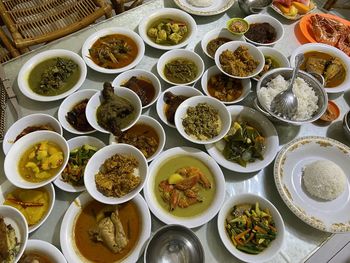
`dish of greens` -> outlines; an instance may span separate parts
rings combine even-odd
[[[225,229],[231,240],[238,250],[251,254],[258,254],[265,250],[276,237],[278,232],[275,226],[275,223],[268,209],[261,210],[258,202],[254,204],[243,204],[235,205],[230,214],[226,218]]]
[[[265,139],[259,132],[258,130],[248,124],[249,123],[238,121],[233,122],[229,131],[224,138],[225,145],[222,152],[225,158],[228,160],[235,162],[244,167],[246,167],[249,162],[253,162],[258,159],[263,161],[263,152],[266,146]]]

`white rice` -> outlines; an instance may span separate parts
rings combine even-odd
[[[343,192],[347,184],[347,178],[342,169],[338,165],[331,161],[327,160],[320,160],[312,163],[308,165],[304,168],[303,175],[303,180],[306,190],[313,196],[326,200],[333,200],[340,196]]]
[[[295,81],[293,87],[293,91],[297,98],[298,102],[298,106],[297,113],[294,119],[297,120],[303,120],[310,119],[313,115],[318,109],[318,98],[313,90],[302,78],[298,77]],[[289,81],[286,81],[280,74],[278,76],[267,83],[267,87],[263,87],[260,89],[258,94],[260,103],[263,103],[269,110],[272,101],[275,96],[279,93],[287,89]]]
[[[212,5],[213,1],[214,0],[186,0],[192,5],[198,7],[208,7],[208,6]]]

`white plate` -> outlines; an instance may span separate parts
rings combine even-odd
[[[160,220],[166,224],[179,224],[191,228],[198,227],[210,221],[218,212],[225,198],[225,178],[220,168],[213,158],[212,158],[206,153],[194,148],[188,147],[176,147],[163,152],[158,157],[158,158],[153,161],[150,166],[149,172],[144,189],[144,195],[147,203],[152,213]],[[192,217],[180,217],[174,216],[163,208],[158,202],[154,193],[155,185],[155,178],[160,165],[170,158],[178,155],[187,155],[196,158],[205,164],[211,171],[215,181],[215,196],[207,210],[199,214]]]
[[[247,121],[251,125],[257,128],[260,133],[266,138],[266,148],[264,154],[264,160],[256,160],[255,162],[249,163],[244,167],[234,162],[228,160],[223,156],[222,152],[218,150],[215,144],[206,145],[206,149],[211,156],[222,166],[229,170],[242,173],[248,173],[258,171],[262,169],[271,163],[274,159],[278,151],[279,147],[279,140],[277,132],[273,124],[263,115],[257,111],[251,108],[245,106],[236,105],[232,106],[227,106],[228,110],[231,114],[232,122],[239,120]]]
[[[86,64],[92,69],[102,73],[114,74],[123,72],[132,68],[139,64],[143,57],[145,51],[145,47],[144,43],[139,35],[133,31],[129,29],[120,27],[112,27],[110,28],[105,28],[101,30],[96,32],[86,39],[83,45],[82,50],[82,56]],[[94,63],[90,57],[89,50],[96,41],[100,38],[104,36],[110,35],[112,34],[120,34],[125,35],[132,39],[136,43],[138,50],[137,56],[135,58],[130,64],[121,68],[113,69],[108,69],[100,66]]]
[[[306,223],[320,230],[333,233],[350,232],[350,216],[349,212],[350,208],[350,176],[348,171],[350,171],[350,148],[347,146],[335,140],[326,137],[310,136],[299,138],[294,140],[284,146],[277,156],[274,167],[274,177],[277,188],[283,200],[293,213]],[[304,191],[302,184],[302,169],[308,164],[318,160],[327,160],[332,161],[340,167],[344,171],[347,176],[348,181],[344,192],[337,198],[331,201],[320,201],[313,198]]]
[[[293,68],[295,65],[295,58],[297,54],[301,53],[305,53],[313,51],[323,52],[328,54],[339,58],[342,62],[345,68],[346,74],[345,80],[338,86],[331,88],[323,88],[325,89],[327,93],[338,93],[343,92],[349,89],[350,89],[350,60],[348,56],[343,52],[340,50],[336,48],[326,44],[316,43],[310,43],[299,46],[297,49],[295,49],[290,58],[290,63]]]
[[[60,242],[63,253],[69,263],[80,263],[87,262],[79,253],[75,243],[73,235],[76,221],[84,206],[88,203],[93,200],[91,196],[86,192],[84,192],[75,199],[71,204],[67,210],[62,221],[60,233]],[[138,241],[133,250],[129,253],[127,257],[122,260],[123,263],[133,263],[137,261],[140,256],[141,256],[146,242],[150,236],[151,232],[151,217],[150,212],[145,201],[139,193],[132,200],[136,204],[140,214],[142,223],[140,236]]]
[[[98,150],[104,147],[106,145],[102,141],[94,137],[90,136],[79,136],[71,139],[67,141],[69,149],[69,152],[86,144],[97,148],[97,150]],[[64,191],[69,192],[80,192],[86,190],[85,186],[84,185],[80,186],[75,186],[69,183],[62,180],[62,174],[60,174],[60,176],[55,179],[54,183],[56,186]]]
[[[49,204],[48,209],[46,213],[41,219],[38,223],[32,226],[28,226],[28,232],[31,233],[40,227],[46,220],[50,214],[54,206],[55,200],[55,190],[52,184],[48,184],[41,188],[45,190],[46,190],[49,196]],[[11,192],[18,188],[17,187],[13,185],[7,180],[7,181],[0,185],[0,204],[3,204],[6,199],[6,195]]]
[[[182,9],[187,12],[191,14],[202,16],[210,16],[219,14],[224,12],[230,8],[236,1],[237,0],[213,0],[213,4],[208,7],[197,7],[192,5],[186,0],[174,0],[175,4]]]
[[[32,252],[37,252],[42,255],[46,256],[54,262],[65,263],[67,262],[61,251],[58,249],[53,245],[52,244],[42,240],[33,239],[29,239],[26,246],[25,253]]]

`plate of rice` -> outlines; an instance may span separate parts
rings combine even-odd
[[[274,166],[274,178],[279,193],[286,204],[291,211],[302,220],[313,227],[325,232],[338,233],[350,232],[350,215],[348,212],[350,209],[350,188],[348,171],[350,170],[350,148],[347,146],[333,139],[315,136],[306,136],[294,140],[284,146],[279,153],[276,158]]]
[[[237,0],[174,0],[175,4],[180,8],[186,12],[192,14],[202,16],[210,16],[219,14],[224,12],[230,8]]]

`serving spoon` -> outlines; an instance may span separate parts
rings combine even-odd
[[[292,119],[296,114],[297,113],[298,101],[295,95],[292,90],[294,82],[299,70],[300,65],[303,63],[304,59],[304,55],[303,53],[296,55],[295,62],[295,67],[293,71],[291,80],[290,80],[288,88],[284,91],[281,92],[275,96],[271,103],[270,108],[270,109],[273,113],[286,119]]]

